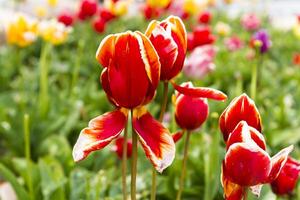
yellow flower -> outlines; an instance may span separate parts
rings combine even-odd
[[[196,15],[204,10],[207,6],[207,2],[203,1],[199,2],[201,1],[193,0],[182,0],[184,1],[183,4],[183,8],[184,12],[189,13],[187,14],[194,16],[192,15]]]
[[[111,0],[105,0],[104,5],[104,7],[111,11],[114,15],[119,16],[125,15],[127,13],[129,4],[130,4],[130,0],[126,0],[114,2]]]
[[[64,43],[67,39],[69,34],[72,30],[72,28],[70,27],[65,26],[64,24],[57,21],[53,19],[53,20],[46,21],[42,21],[39,25],[38,28],[39,34],[44,40],[53,44],[54,45],[58,45]]]
[[[46,16],[47,14],[47,9],[45,7],[41,6],[38,6],[34,8],[35,12],[35,13],[37,17],[42,18]]]
[[[170,4],[171,0],[147,0],[147,5],[152,6],[150,7],[160,8],[164,8],[168,6]]]
[[[58,1],[59,0],[47,0],[48,5],[52,7],[55,7],[57,5]]]
[[[218,34],[222,36],[226,36],[230,34],[231,32],[231,27],[227,24],[223,22],[218,22],[215,27],[215,29],[217,33]]]
[[[224,3],[228,4],[232,4],[234,0],[224,0]]]
[[[17,15],[15,19],[8,23],[6,27],[6,37],[7,41],[9,44],[13,44],[21,47],[25,47],[31,44],[36,40],[37,32],[37,25],[36,21],[27,17],[23,15]]]
[[[299,23],[295,25],[293,29],[294,34],[299,40],[300,38],[300,24]]]

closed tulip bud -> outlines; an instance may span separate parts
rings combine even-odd
[[[202,24],[209,24],[211,20],[212,16],[210,12],[208,11],[204,11],[206,12],[201,13],[198,18],[198,22]]]
[[[95,15],[98,9],[98,5],[96,1],[94,0],[82,0],[80,4],[78,17],[82,20],[84,20],[91,17]]]
[[[300,163],[290,157],[289,157],[281,172],[280,172],[278,177],[271,183],[272,189],[273,192],[278,195],[291,195],[296,187],[300,172]]]
[[[93,23],[93,26],[94,30],[98,33],[103,33],[105,29],[106,22],[101,18],[96,19]]]
[[[173,78],[181,72],[183,66],[187,48],[187,36],[184,24],[180,18],[174,16],[170,16],[165,20],[161,21],[161,22],[153,20],[149,25],[146,31],[146,33],[157,52],[160,59],[161,67],[161,71],[160,80],[167,81]]]
[[[224,141],[226,142],[229,136],[229,135],[234,129],[240,121],[246,121],[248,125],[256,129],[257,129],[260,133],[262,129],[261,118],[259,112],[255,105],[254,101],[249,98],[246,94],[242,94],[241,96],[237,97],[234,99],[232,101],[229,105],[220,116],[219,124],[221,131],[223,134]]]
[[[74,20],[72,14],[71,14],[68,12],[65,12],[61,13],[58,17],[58,21],[62,23],[67,26],[71,26],[73,24]]]
[[[212,33],[210,28],[205,26],[197,26],[193,32],[194,38],[194,46],[199,46],[208,44],[212,44],[214,43],[216,39],[214,35]]]

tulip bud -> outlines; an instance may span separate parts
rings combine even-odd
[[[215,37],[212,33],[210,28],[205,26],[197,26],[193,32],[194,38],[194,46],[199,46],[207,44],[211,44],[214,43],[216,38]]]
[[[175,102],[175,118],[177,123],[182,129],[193,130],[199,128],[205,121],[207,119],[209,110],[207,100],[206,98],[199,98],[186,95],[178,93]],[[185,87],[193,87],[192,83],[185,83]]]
[[[229,136],[229,135],[234,129],[240,121],[246,121],[248,125],[256,129],[260,132],[261,132],[261,118],[257,108],[256,107],[254,101],[249,98],[246,94],[242,94],[241,96],[235,98],[224,111],[221,115],[220,118],[219,123],[221,131],[223,134],[224,141],[226,142]]]
[[[207,12],[204,12],[199,15],[198,22],[204,24],[209,24],[211,20],[212,16],[210,12],[206,11]]]
[[[73,17],[70,13],[66,12],[61,13],[58,17],[58,21],[66,25],[67,26],[71,26],[73,23]]]
[[[96,19],[93,23],[93,26],[94,30],[98,33],[103,33],[105,29],[105,21],[101,18]]]
[[[290,157],[289,157],[281,172],[280,172],[278,177],[271,183],[272,189],[273,192],[278,195],[288,195],[292,194],[292,193],[296,187],[297,182],[299,177],[300,171],[300,163]]]
[[[78,17],[82,20],[84,20],[90,17],[91,17],[96,14],[98,7],[97,2],[93,0],[82,0],[80,6]]]

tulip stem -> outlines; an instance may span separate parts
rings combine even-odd
[[[251,97],[254,101],[256,96],[257,78],[257,65],[259,64],[255,64],[252,68],[252,72],[251,83]]]
[[[75,65],[72,73],[72,77],[70,89],[70,95],[73,95],[75,92],[76,87],[78,79],[79,72],[81,61],[84,44],[84,42],[82,39],[78,41],[77,54],[75,62],[74,66]]]
[[[190,140],[190,136],[191,132],[189,131],[187,131],[186,136],[186,138],[184,146],[184,152],[182,166],[181,176],[180,178],[179,189],[177,195],[176,200],[180,200],[181,199],[181,195],[183,190],[184,181],[186,173],[186,168],[188,155],[188,151]]]
[[[132,156],[131,173],[131,200],[136,200],[136,182],[137,164],[137,136],[136,131],[135,133],[133,126],[133,122],[132,124]],[[133,113],[131,110],[131,121],[133,118]]]
[[[39,102],[39,107],[40,113],[43,118],[45,117],[48,111],[49,105],[48,85],[48,72],[49,74],[48,64],[49,64],[47,60],[50,52],[50,44],[46,43],[42,49],[39,63],[40,71],[40,83]]]
[[[24,141],[25,145],[24,146],[25,150],[25,154],[27,167],[27,182],[29,190],[29,192],[31,199],[32,200],[34,199],[34,193],[32,181],[32,175],[31,160],[30,143],[30,137],[29,120],[29,115],[25,113],[23,122],[24,130]]]
[[[159,122],[162,122],[163,120],[164,115],[166,110],[168,99],[168,81],[164,81],[163,84],[164,85],[163,90],[163,94],[161,104],[161,109],[159,117]],[[155,168],[153,166],[152,171],[152,180],[151,193],[150,198],[151,200],[155,200],[156,198],[156,179],[157,173]]]
[[[122,155],[122,188],[123,196],[123,200],[126,200],[127,198],[127,188],[126,179],[127,163],[127,137],[128,133],[127,135],[128,129],[128,122],[127,122],[125,127],[124,134],[123,150]]]
[[[249,188],[245,187],[243,196],[243,200],[247,200],[248,198],[248,189]]]

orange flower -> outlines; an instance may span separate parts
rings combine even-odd
[[[158,171],[161,172],[172,163],[175,155],[175,144],[168,130],[162,126],[162,124],[155,120],[145,108],[144,105],[148,104],[154,96],[159,82],[160,72],[160,65],[158,56],[154,48],[148,38],[143,34],[139,32],[128,32],[110,35],[103,39],[96,54],[97,61],[104,67],[101,75],[101,79],[102,86],[107,95],[108,99],[118,108],[115,111],[106,113],[91,120],[88,127],[82,130],[73,150],[73,156],[75,161],[82,160],[93,151],[101,149],[108,145],[111,141],[119,136],[124,129],[127,122],[129,109],[133,111],[132,122],[133,127],[137,134],[147,157]]]

